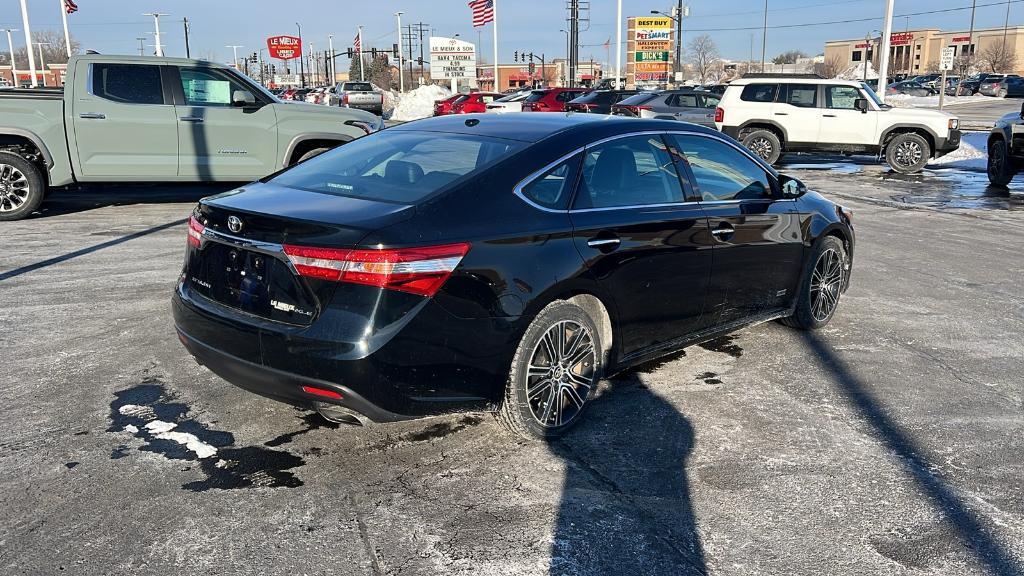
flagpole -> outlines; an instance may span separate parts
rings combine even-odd
[[[499,81],[498,46],[498,35],[497,26],[498,12],[497,8],[498,0],[493,0],[493,31],[494,53],[494,63],[493,67],[494,73],[494,91],[498,93],[499,89],[498,83]]]
[[[622,36],[621,32],[622,16],[622,0],[618,0],[617,5],[616,30],[616,52],[615,75],[615,84],[617,89],[622,89],[626,86],[622,85],[620,81],[621,75],[621,70]]]
[[[67,13],[67,5],[65,4],[65,0],[57,0],[60,4],[62,17],[66,49],[67,55],[70,60],[72,53],[68,24]]]
[[[360,45],[358,57],[359,59],[360,77],[360,81],[366,82],[365,81],[364,66],[362,54],[363,47],[362,26],[358,26],[358,33],[359,45]]]
[[[33,53],[32,38],[27,11],[26,0],[20,0],[25,38],[27,49],[27,55],[30,69],[31,79],[30,87],[34,88],[38,87],[36,76],[35,58]]]

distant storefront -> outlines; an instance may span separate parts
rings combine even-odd
[[[36,74],[37,85],[41,87],[45,81],[45,86],[52,87],[58,87],[63,85],[66,74],[66,64],[47,64],[47,68],[45,71],[37,69]],[[17,69],[12,73],[11,66],[0,66],[0,77],[4,80],[0,84],[22,87],[30,87],[32,75],[30,70]]]

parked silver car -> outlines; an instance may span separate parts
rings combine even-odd
[[[690,90],[672,90],[656,93],[641,93],[620,102],[612,106],[611,113],[615,115],[644,118],[671,119],[714,127],[715,112],[720,100],[719,95],[704,91]]]

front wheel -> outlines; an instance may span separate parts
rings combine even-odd
[[[511,431],[527,439],[549,439],[561,436],[579,421],[587,402],[596,388],[601,376],[602,362],[600,335],[593,319],[580,307],[566,301],[556,301],[542,310],[525,331],[517,348],[512,364],[504,400],[497,414],[498,420]]]
[[[37,166],[16,153],[4,151],[0,151],[0,221],[6,221],[19,220],[26,217],[39,207],[45,194],[45,186],[42,174]]]
[[[819,241],[808,262],[808,266],[801,283],[797,299],[797,304],[793,315],[784,319],[783,323],[789,326],[806,330],[812,330],[821,328],[828,324],[837,310],[840,297],[845,287],[848,263],[846,251],[842,241],[834,236],[826,236]]]
[[[1015,174],[1005,140],[997,139],[989,143],[988,150],[987,175],[990,182],[993,186],[1002,187],[1006,187],[1010,182]]]
[[[894,137],[886,148],[886,160],[892,169],[902,174],[911,174],[921,172],[931,157],[932,153],[930,145],[921,135],[914,133],[903,133]]]
[[[778,136],[769,130],[756,130],[746,135],[742,140],[742,144],[758,156],[769,164],[774,164],[778,161],[782,154],[782,147]]]

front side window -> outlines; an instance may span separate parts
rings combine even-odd
[[[224,72],[213,68],[183,68],[179,69],[186,105],[195,106],[227,107],[232,105],[232,95],[234,91],[239,90],[250,91],[248,87]]]
[[[717,108],[720,102],[720,97],[718,96],[707,95],[702,97],[703,105],[704,108],[714,109]]]
[[[684,195],[671,157],[663,140],[658,136],[635,136],[617,139],[586,150],[583,162],[582,175],[574,203],[574,208],[581,209],[639,206],[683,202]]]
[[[745,155],[728,144],[713,139],[696,136],[674,135],[677,148],[682,152],[693,173],[696,185],[704,201],[745,200],[768,199],[772,197],[771,187],[768,174],[762,167]]]
[[[164,98],[160,70],[158,66],[152,65],[117,64],[96,63],[92,65],[92,92],[95,96],[115,102],[131,104],[164,104]]]
[[[412,204],[461,178],[484,169],[522,147],[521,142],[481,136],[396,130],[387,130],[356,140],[297,165],[273,178],[271,182],[283,186],[343,196],[397,203]]]
[[[571,158],[562,162],[539,177],[530,182],[521,189],[522,194],[535,203],[544,207],[554,209],[565,209],[575,181],[581,155],[577,154]]]
[[[753,84],[745,86],[741,94],[741,100],[751,102],[759,102],[766,103],[775,101],[777,92],[779,87],[777,84]]]
[[[826,107],[832,109],[851,110],[855,110],[855,103],[857,99],[861,98],[860,92],[857,88],[849,86],[828,86],[826,89]]]
[[[791,105],[797,107],[801,107],[812,108],[817,107],[817,85],[795,84],[788,85],[786,102]]]

